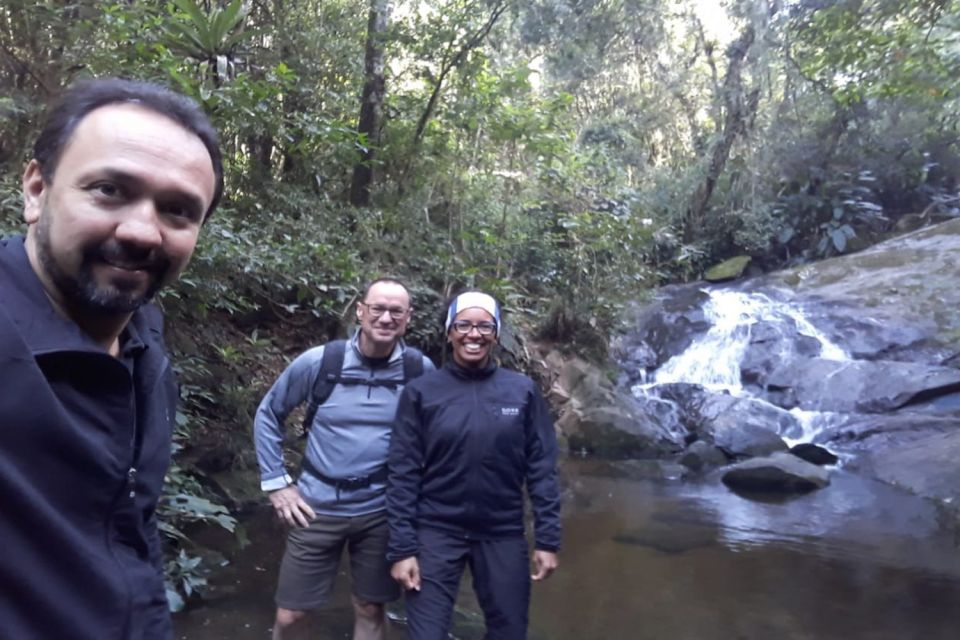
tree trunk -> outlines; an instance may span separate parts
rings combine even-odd
[[[355,206],[369,206],[371,190],[375,179],[373,164],[376,151],[380,144],[380,135],[385,89],[383,37],[387,27],[387,16],[389,9],[387,0],[370,0],[365,59],[365,81],[361,98],[361,106],[358,125],[358,133],[366,137],[366,144],[360,160],[355,166],[351,186],[350,201]]]
[[[507,3],[501,0],[491,3],[489,15],[482,25],[473,32],[469,33],[464,41],[458,45],[451,41],[440,65],[440,69],[433,87],[427,104],[418,120],[413,137],[413,148],[418,150],[427,125],[433,113],[443,88],[443,83],[447,75],[462,64],[470,52],[481,45],[507,7]],[[449,55],[455,47],[456,54]]]
[[[755,88],[745,95],[742,73],[743,62],[750,47],[754,40],[754,30],[749,25],[738,39],[730,45],[727,53],[728,67],[722,90],[725,113],[722,132],[718,140],[713,144],[706,175],[703,182],[695,191],[687,210],[683,236],[685,242],[692,242],[702,230],[707,208],[714,189],[729,157],[729,152],[737,138],[745,132],[747,122],[757,110],[761,89]]]

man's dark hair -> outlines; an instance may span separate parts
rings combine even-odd
[[[118,78],[103,78],[78,81],[65,90],[48,110],[46,122],[34,146],[34,157],[40,165],[42,176],[46,182],[52,182],[61,155],[79,123],[92,111],[108,105],[128,103],[138,105],[172,119],[199,138],[209,153],[215,175],[215,189],[212,201],[204,217],[204,221],[212,214],[221,199],[224,187],[222,159],[217,132],[202,109],[195,101],[164,86],[149,82]]]
[[[380,283],[387,283],[399,285],[407,292],[408,298],[411,298],[412,303],[412,296],[408,287],[404,282],[394,277],[387,276],[378,278],[370,282],[365,288],[361,297],[361,301],[366,301],[368,295],[373,286]]]

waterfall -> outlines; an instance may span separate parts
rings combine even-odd
[[[849,360],[849,355],[820,332],[796,309],[758,293],[747,293],[729,290],[706,291],[710,297],[703,307],[705,315],[712,325],[709,331],[683,352],[671,358],[656,371],[653,378],[654,383],[682,382],[702,385],[710,390],[725,390],[736,395],[742,391],[740,363],[751,338],[751,327],[761,321],[779,324],[793,321],[799,334],[818,340],[822,358],[837,360]],[[784,357],[790,354],[784,351]]]
[[[730,290],[704,290],[709,296],[703,307],[704,316],[711,324],[711,328],[682,352],[671,358],[633,388],[635,397],[649,400],[658,397],[657,386],[670,383],[682,383],[700,386],[713,393],[724,393],[737,397],[751,396],[743,387],[741,366],[759,322],[783,333],[778,336],[776,357],[784,362],[797,355],[796,336],[808,337],[819,345],[819,357],[831,360],[850,361],[850,355],[821,332],[796,308],[762,294]],[[793,426],[781,429],[780,435],[790,445],[809,441],[833,420],[834,415],[793,409],[788,417]],[[753,398],[752,402],[761,403],[781,413],[761,398]]]

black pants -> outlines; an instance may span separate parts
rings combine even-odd
[[[523,537],[481,540],[466,540],[437,530],[422,528],[418,532],[420,547],[418,559],[421,576],[421,591],[406,591],[409,640],[446,640],[450,628],[459,585],[465,566],[469,565],[473,580],[473,586],[485,617],[487,640],[526,640],[530,594],[530,572],[527,542]]]

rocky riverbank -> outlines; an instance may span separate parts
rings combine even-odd
[[[551,398],[560,411],[558,426],[571,451],[614,457],[683,461],[691,473],[781,451],[798,443],[814,443],[839,455],[845,467],[950,505],[960,485],[960,351],[960,287],[960,221],[954,220],[887,241],[862,252],[723,286],[665,287],[653,301],[634,310],[634,328],[615,343],[617,379],[581,361],[550,354],[543,359],[552,375]]]

